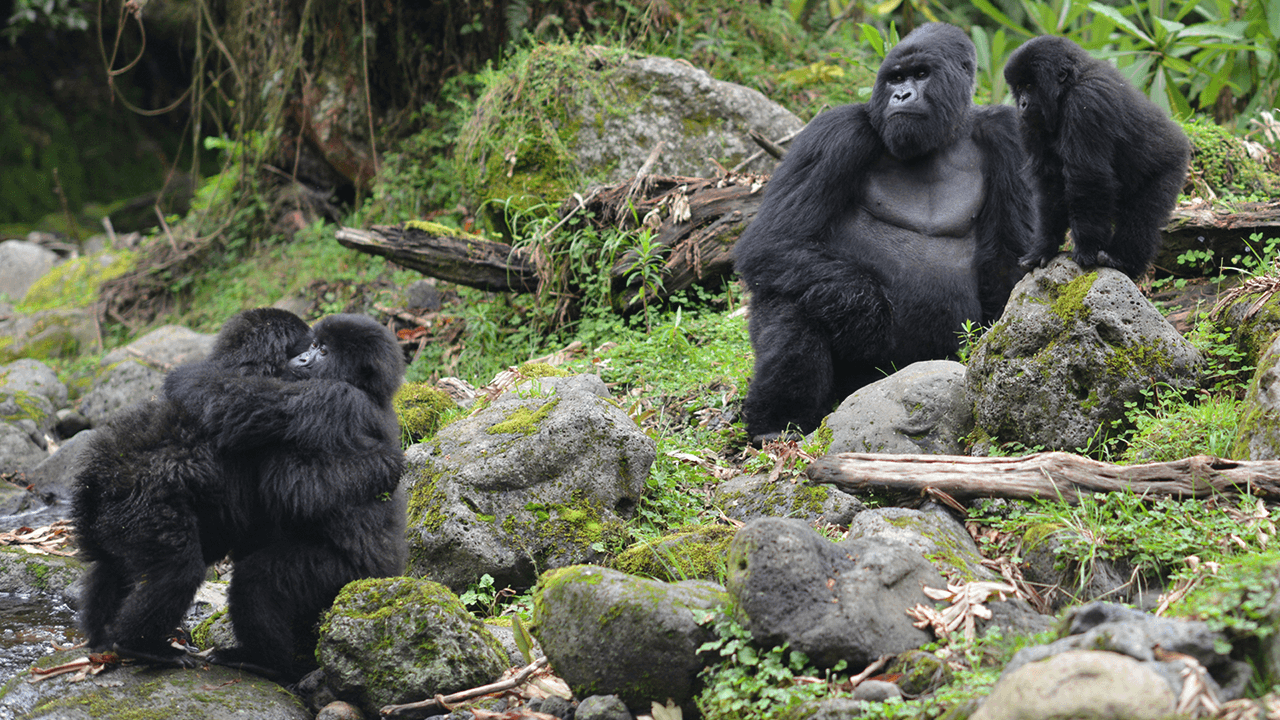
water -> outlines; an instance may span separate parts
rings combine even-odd
[[[75,623],[74,613],[67,605],[47,596],[0,593],[0,686],[43,656],[54,652],[54,645],[65,647],[84,641]]]

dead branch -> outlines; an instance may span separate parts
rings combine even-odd
[[[537,287],[537,277],[534,264],[527,254],[506,244],[487,240],[476,235],[464,234],[431,233],[416,227],[396,226],[373,226],[369,231],[343,227],[336,232],[336,238],[343,246],[367,253],[382,256],[398,264],[429,276],[489,291],[533,292]]]
[[[934,488],[957,498],[1058,499],[1075,505],[1083,493],[1129,492],[1151,497],[1199,498],[1220,494],[1248,493],[1267,499],[1280,499],[1280,461],[1239,461],[1200,455],[1171,462],[1119,466],[1063,452],[1048,452],[1019,457],[988,457],[843,453],[817,458],[804,472],[813,483],[830,483],[850,492],[873,490],[921,493]]]
[[[435,697],[413,703],[383,706],[379,713],[385,717],[416,710],[435,709],[452,710],[451,705],[487,695],[512,689],[526,682],[539,670],[548,664],[548,659],[543,655],[508,679],[445,696],[437,694]]]

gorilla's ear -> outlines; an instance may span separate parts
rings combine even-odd
[[[1058,68],[1057,77],[1058,85],[1064,85],[1069,84],[1069,81],[1073,80],[1074,74],[1074,68],[1069,65],[1064,65]]]

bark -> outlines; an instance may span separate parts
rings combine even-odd
[[[1063,452],[1050,452],[1018,457],[986,457],[844,453],[821,457],[809,465],[805,473],[813,483],[830,483],[850,492],[871,490],[923,492],[927,489],[937,490],[959,500],[975,498],[1056,499],[1075,504],[1083,493],[1130,492],[1141,495],[1185,498],[1248,492],[1265,499],[1280,499],[1280,461],[1238,461],[1200,455],[1172,462],[1125,466],[1114,465]]]
[[[530,292],[537,290],[537,276],[533,262],[523,251],[473,235],[428,232],[418,228],[401,226],[373,226],[369,231],[343,227],[336,232],[336,239],[345,247],[384,257],[398,264],[429,276],[484,290]]]

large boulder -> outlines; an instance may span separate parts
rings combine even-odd
[[[1204,362],[1198,351],[1179,335],[1124,274],[1106,267],[1084,272],[1066,256],[1060,256],[1043,269],[1034,271],[1017,284],[1003,315],[974,348],[966,378],[966,390],[975,406],[976,424],[984,433],[1005,442],[1019,442],[1028,447],[1061,450],[1080,450],[1117,429],[1133,404],[1144,401],[1143,391],[1162,383],[1176,391],[1196,386]]]
[[[920,604],[933,608],[933,602],[923,591],[924,587],[945,588],[945,582],[935,568],[916,551],[889,540],[850,539],[833,544],[802,521],[769,517],[745,525],[736,535],[729,554],[727,587],[748,619],[747,627],[757,641],[771,647],[788,643],[790,648],[804,653],[818,668],[831,668],[840,660],[847,660],[851,671],[859,670],[883,655],[895,655],[930,642],[934,635],[914,626],[906,611]]]
[[[229,668],[214,666],[199,670],[161,669],[143,664],[117,668],[86,678],[70,673],[47,676],[33,684],[26,673],[14,678],[0,690],[0,717],[19,717],[31,720],[69,720],[73,718],[94,718],[100,720],[127,720],[139,718],[165,718],[169,720],[231,720],[250,716],[258,720],[310,720],[313,716],[292,696],[275,683],[252,674]],[[47,668],[85,658],[86,650],[78,649],[57,652],[40,660],[35,667]]]
[[[0,243],[0,295],[7,295],[13,303],[22,300],[31,286],[58,262],[57,254],[36,243],[22,240],[9,240]]]
[[[887,377],[860,389],[845,399],[825,421],[833,436],[828,453],[846,452],[918,454],[963,454],[962,440],[973,428],[972,406],[965,394],[965,366],[955,361],[934,360],[914,363]]]
[[[584,565],[559,569],[544,574],[535,590],[535,633],[553,667],[579,698],[594,695],[618,695],[633,712],[647,712],[654,701],[664,705],[668,700],[690,708],[698,687],[697,677],[704,664],[697,651],[701,645],[714,639],[713,631],[699,620],[712,609],[729,603],[730,598],[723,588],[710,582],[691,580],[671,584],[634,576],[600,567]]]
[[[1280,460],[1280,337],[1275,337],[1259,358],[1244,401],[1240,408],[1240,416],[1231,454],[1234,458],[1253,460]]]
[[[466,611],[459,599],[445,587],[433,582],[402,577],[356,581],[345,586],[322,621],[317,655],[327,683],[339,697],[357,704],[373,718],[384,705],[409,703],[494,682],[508,668],[506,652],[481,621]]]
[[[488,573],[498,586],[533,586],[539,571],[605,559],[605,545],[625,538],[624,522],[635,514],[655,452],[655,444],[609,396],[601,380],[592,374],[524,381],[471,415],[440,430],[428,443],[412,446],[407,452],[408,467],[403,480],[409,494],[408,518],[409,572],[461,591]]]

